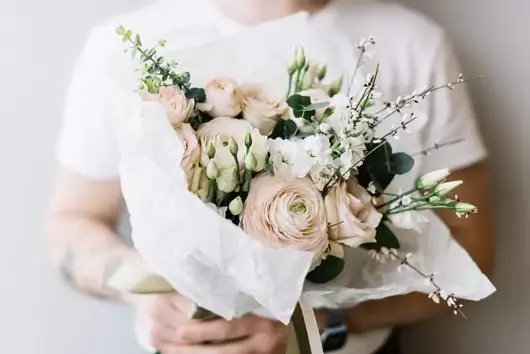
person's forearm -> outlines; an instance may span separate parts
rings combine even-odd
[[[50,252],[53,264],[59,273],[68,283],[84,293],[104,299],[127,301],[127,296],[109,288],[106,284],[109,278],[123,263],[135,261],[138,256],[135,251],[123,244],[119,239],[112,227],[99,220],[93,220],[85,216],[67,215],[53,217],[48,226]]]
[[[414,293],[406,295],[397,296],[380,300],[369,301],[349,310],[348,315],[349,327],[353,333],[360,333],[383,328],[404,326],[441,315],[446,313],[450,313],[451,309],[443,303],[441,304],[436,304],[425,294]]]

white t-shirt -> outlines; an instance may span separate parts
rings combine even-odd
[[[63,126],[57,147],[57,158],[60,163],[85,175],[89,178],[101,180],[118,178],[119,153],[110,122],[113,94],[110,89],[112,79],[109,74],[113,71],[117,56],[123,56],[123,47],[113,31],[119,23],[138,32],[148,41],[163,38],[172,38],[174,48],[182,49],[247,29],[222,15],[216,8],[212,0],[161,0],[136,12],[118,17],[92,30],[75,68],[73,78],[66,101]],[[379,90],[387,97],[395,98],[432,84],[443,84],[456,79],[461,70],[442,29],[420,14],[393,4],[384,4],[368,0],[335,0],[323,10],[309,19],[314,26],[331,27],[344,38],[344,46],[350,46],[353,52],[361,37],[372,36],[377,39],[375,60],[380,64]],[[480,161],[487,155],[479,134],[466,90],[461,87],[452,91],[443,90],[430,97],[421,106],[428,119],[418,131],[403,139],[414,142],[411,146],[419,151],[437,144],[465,138],[462,142],[435,151],[427,157],[417,157],[415,171],[417,175],[440,168],[459,169]],[[351,335],[347,347],[340,354],[370,354],[377,350],[388,337],[390,330],[384,329],[360,335]]]

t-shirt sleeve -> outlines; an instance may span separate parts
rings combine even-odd
[[[115,39],[111,32],[109,33],[104,29],[97,28],[91,31],[74,68],[72,80],[67,91],[63,111],[62,124],[56,148],[56,158],[60,164],[93,179],[113,179],[118,177],[119,155],[118,146],[112,129],[111,114],[112,87],[111,80],[108,76],[110,63],[112,62],[113,48],[109,48],[112,44],[109,39]]]
[[[460,84],[451,89],[443,89],[430,95],[425,101],[428,118],[427,123],[421,133],[421,140],[422,148],[429,151],[423,161],[420,172],[425,173],[443,168],[448,168],[456,170],[470,166],[483,160],[488,155],[480,134],[475,115],[468,93],[466,84]],[[461,71],[459,63],[451,46],[444,38],[439,46],[430,75],[430,84],[438,86],[457,81]]]

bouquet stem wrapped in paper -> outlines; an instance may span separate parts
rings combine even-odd
[[[429,87],[389,103],[380,101],[376,89],[379,67],[365,78],[334,76],[331,66],[311,60],[309,52],[318,53],[321,44],[307,39],[316,37],[296,17],[267,25],[244,34],[245,38],[221,40],[180,53],[160,55],[167,42],[161,40],[157,48],[145,49],[139,36],[121,26],[117,31],[142,64],[139,88],[129,90],[116,86],[122,97],[117,116],[117,134],[122,154],[121,183],[131,217],[135,246],[151,268],[149,273],[120,269],[113,279],[114,286],[138,292],[177,291],[198,305],[190,316],[199,318],[211,314],[229,319],[251,313],[293,324],[296,331],[289,342],[303,353],[321,353],[318,331],[309,307],[347,307],[363,301],[418,291],[427,292],[434,301],[443,299],[457,313],[462,313],[457,298],[482,299],[494,289],[433,213],[432,209],[451,209],[459,216],[469,216],[477,211],[475,207],[449,195],[461,182],[445,182],[451,171],[439,170],[419,178],[412,177],[404,192],[389,189],[394,178],[414,173],[414,158],[405,151],[394,151],[391,141],[418,119],[413,113],[399,120],[399,124],[389,127],[390,118],[436,91],[464,83],[462,75],[449,84]],[[355,74],[363,67],[365,55],[375,41],[369,37],[358,44],[359,56],[354,61],[347,57],[344,62],[357,63]],[[303,45],[285,63],[279,59],[294,42]],[[284,86],[260,82],[263,76],[284,78]],[[232,44],[241,42],[261,44],[243,53]],[[272,63],[279,62],[281,76],[265,70],[264,62]],[[413,231],[402,231],[403,219],[421,215],[408,225]],[[277,38],[279,32],[286,42],[269,46],[267,38]],[[458,272],[445,269],[449,260],[460,265]],[[337,46],[334,57],[351,52]],[[439,266],[446,272],[435,279],[434,273]],[[444,230],[433,237],[428,227]],[[213,53],[227,53],[224,61]],[[333,46],[333,35],[324,45]],[[400,273],[398,268],[407,268],[411,271]],[[414,262],[407,253],[414,253]]]

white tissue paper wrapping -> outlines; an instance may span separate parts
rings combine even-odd
[[[135,246],[154,271],[163,276],[177,289],[199,305],[225,318],[235,317],[251,312],[288,322],[301,293],[312,255],[287,249],[271,249],[260,244],[228,221],[223,219],[196,197],[187,191],[184,173],[179,164],[183,148],[158,103],[141,103],[130,87],[117,85],[121,96],[116,128],[122,154],[120,173],[123,191],[130,213]],[[178,42],[178,36],[166,38],[169,45],[163,54],[168,59],[177,59],[182,70],[190,71],[195,84],[200,86],[215,76],[231,77],[241,82],[266,82],[286,87],[286,62],[290,59],[294,45],[303,45],[309,57],[328,64],[328,72],[331,78],[342,74],[345,66],[357,61],[354,44],[331,27],[322,29],[307,26],[307,15],[301,14],[184,50],[172,48],[172,41]],[[426,212],[428,221],[420,232],[396,230],[404,253],[413,252],[412,263],[427,274],[436,273],[436,282],[448,293],[464,299],[481,300],[496,290],[467,254],[452,238],[448,229],[434,213]],[[347,250],[345,271],[337,280],[325,285],[305,284],[304,298],[316,307],[346,307],[365,301],[418,291],[428,293],[434,289],[422,277],[411,271],[398,272],[396,262],[382,264],[370,258],[364,250]]]

